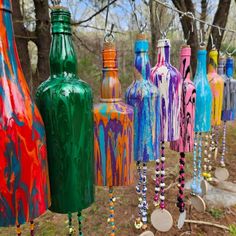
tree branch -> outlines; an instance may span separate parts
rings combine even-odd
[[[78,22],[72,22],[72,25],[77,26],[75,25],[79,25],[81,24],[89,21],[94,18],[94,17],[98,15],[102,12],[109,6],[115,3],[117,0],[114,0],[112,1],[108,4],[92,15],[86,19],[84,20],[82,20]]]

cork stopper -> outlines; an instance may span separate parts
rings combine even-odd
[[[185,44],[181,45],[182,50],[184,48],[190,48],[190,45]]]
[[[200,45],[199,48],[199,50],[206,50],[206,46],[204,45]]]
[[[56,5],[50,8],[53,10],[60,10],[69,11],[69,8],[59,5]]]
[[[102,56],[103,54],[103,68],[117,68],[117,53],[116,49],[115,44],[114,42],[104,42]]]
[[[104,50],[115,50],[115,43],[113,42],[104,42],[103,49]]]
[[[142,33],[140,33],[136,35],[136,40],[147,40],[147,38],[146,34]]]

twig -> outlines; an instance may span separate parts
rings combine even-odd
[[[108,4],[95,13],[89,17],[87,19],[76,22],[72,22],[72,25],[79,25],[81,24],[89,21],[93,18],[98,15],[102,12],[109,6],[115,3],[117,0],[114,0],[112,1]]]
[[[199,224],[205,225],[212,226],[222,229],[229,231],[230,231],[229,227],[222,225],[209,222],[202,221],[190,220],[185,220],[186,223]]]

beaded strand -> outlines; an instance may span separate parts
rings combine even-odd
[[[160,182],[159,184],[160,169],[160,159],[158,159],[160,158],[156,159],[156,168],[155,172],[156,176],[155,185],[155,191],[154,202],[154,206],[157,207],[159,203],[159,199],[160,185],[159,186]]]
[[[223,133],[222,148],[222,153],[220,163],[221,167],[225,167],[225,160],[226,146],[226,121],[224,121],[223,128]]]
[[[180,153],[179,165],[180,169],[179,174],[179,182],[178,186],[179,192],[177,199],[177,207],[179,208],[179,212],[182,213],[185,211],[184,195],[185,179],[185,174],[184,170],[185,162],[185,153],[183,152]]]
[[[108,221],[109,221],[112,231],[110,235],[111,236],[115,236],[115,226],[114,211],[114,201],[113,192],[113,188],[111,185],[109,188],[109,203],[110,213]]]
[[[161,170],[160,175],[161,173],[160,178],[160,207],[161,209],[165,209],[165,144],[166,143],[162,142],[161,149]]]
[[[199,133],[198,151],[198,155],[197,168],[197,181],[196,194],[200,194],[199,195],[202,193],[201,184],[201,169],[202,153],[202,135],[203,134]]]
[[[140,161],[137,161],[136,164],[138,176],[139,180],[138,178],[138,183],[136,187],[136,190],[137,194],[141,194],[141,190],[142,180],[142,175],[141,170]]]
[[[72,236],[74,231],[72,224],[72,215],[69,211],[68,216],[68,220],[69,232],[69,236]]]
[[[21,234],[22,234],[20,225],[17,225],[16,230],[17,236],[21,236]]]
[[[30,236],[34,236],[34,221],[30,221]]]
[[[143,172],[142,179],[143,183],[142,194],[142,216],[143,228],[145,229],[147,226],[147,212],[148,206],[146,198],[147,186],[147,165],[144,161],[143,166]]]
[[[82,229],[82,218],[83,220],[81,212],[78,212],[77,217],[78,215],[78,219],[79,229],[78,227],[79,234],[77,235],[82,236],[83,236]]]
[[[193,159],[193,180],[191,186],[192,194],[195,194],[196,193],[197,183],[197,156],[198,140],[198,133],[195,133],[194,140],[194,144]]]

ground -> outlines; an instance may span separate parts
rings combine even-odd
[[[177,187],[175,184],[178,176],[178,154],[167,149],[166,159],[167,172],[166,185],[171,187],[166,192],[166,196],[167,208],[173,216],[174,220],[174,227],[167,233],[163,233],[155,232],[155,229],[151,227],[149,222],[149,229],[155,233],[155,236],[159,235],[174,236],[182,236],[186,235],[201,236],[206,235],[211,236],[215,235],[219,236],[228,235],[236,235],[236,206],[229,209],[220,209],[216,208],[212,209],[208,208],[206,212],[201,214],[197,212],[190,206],[189,201],[190,194],[186,190],[187,219],[198,220],[221,224],[227,226],[231,226],[231,233],[225,231],[211,226],[187,224],[179,231],[176,226],[178,218],[178,210],[174,203],[176,203]],[[115,203],[115,223],[117,227],[116,236],[135,236],[141,233],[134,228],[134,220],[137,215],[137,196],[135,192],[135,185],[124,188],[115,188],[115,195],[117,199]],[[110,234],[110,228],[107,222],[107,218],[109,214],[108,207],[109,202],[108,195],[108,189],[100,187],[96,189],[96,202],[89,208],[83,211],[84,220],[83,223],[83,231],[85,236],[105,236]],[[68,235],[67,220],[66,216],[52,213],[48,211],[47,213],[36,220],[36,224],[35,235],[40,236],[63,236]],[[227,137],[227,157],[226,162],[231,175],[229,181],[236,182],[236,122],[227,124],[227,128],[228,132]],[[154,184],[152,177],[154,170],[154,163],[149,163],[148,168],[148,187],[149,217],[154,208],[152,203]],[[186,178],[189,179],[191,178],[192,155],[186,156]],[[15,235],[15,228],[10,228],[0,229],[0,236],[8,236]],[[23,235],[29,235],[29,225],[22,226]],[[77,230],[76,214],[74,220],[75,229]]]

